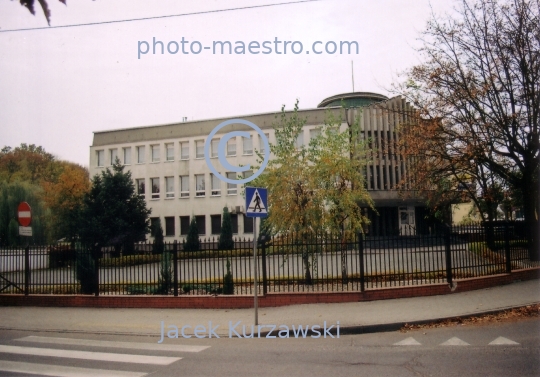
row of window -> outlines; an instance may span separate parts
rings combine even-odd
[[[218,235],[221,233],[222,219],[222,214],[216,214],[214,215],[210,215],[210,235]],[[176,230],[175,217],[171,216],[172,217],[165,217],[165,223],[164,232],[165,236],[176,236]],[[179,216],[179,222],[180,226],[179,233],[180,236],[185,236],[188,234],[190,223],[190,216]],[[199,216],[195,216],[199,236],[203,236],[207,234],[206,229],[206,215],[201,215]],[[253,219],[242,215],[243,219],[243,233],[253,233]],[[230,214],[233,234],[238,234],[238,214]],[[151,219],[151,229],[155,229],[155,226],[159,218],[156,217]]]
[[[150,162],[156,163],[161,161],[161,144],[149,145],[150,151]],[[180,160],[190,160],[190,141],[179,142]],[[242,138],[242,155],[253,155],[254,153],[252,138]],[[135,153],[136,163],[141,164],[146,162],[146,146],[135,146]],[[175,143],[165,143],[165,161],[175,161]],[[232,157],[237,156],[237,143],[236,138],[232,137],[227,143],[226,155]],[[195,140],[195,158],[200,159],[204,158],[204,140]],[[122,158],[121,163],[128,165],[132,164],[131,147],[124,147],[122,150]],[[97,166],[101,167],[105,166],[105,150],[96,150]],[[118,154],[118,148],[109,149],[109,164],[112,165],[116,160],[121,158]],[[218,157],[218,151],[219,139],[213,139],[211,142],[211,157]],[[259,135],[259,151],[264,154],[264,145]],[[267,138],[270,136],[265,134]]]
[[[187,175],[179,176],[178,184],[180,189],[179,198],[189,198],[192,190],[190,183],[190,178],[195,184],[195,197],[206,197],[206,174],[196,174],[192,176]],[[165,189],[165,198],[170,199],[175,198],[177,195],[175,188],[175,176],[164,177]],[[161,199],[161,179],[158,177],[149,178],[150,183],[151,193],[150,199]],[[222,181],[214,174],[210,174],[210,189],[211,196],[221,196]],[[135,180],[137,193],[146,199],[146,179],[142,178]],[[237,195],[237,184],[227,183],[227,195]],[[237,173],[229,172],[225,174],[227,178],[237,180],[238,176]],[[250,170],[243,173],[243,179],[250,176],[254,173]]]
[[[115,162],[117,158],[125,165],[132,165],[132,147],[121,147],[122,159],[120,159],[118,148],[113,148],[108,150],[108,161],[111,166]],[[149,145],[150,151],[150,162],[154,163],[161,162],[162,158],[160,144]],[[242,155],[254,155],[253,138],[241,138],[242,142]],[[179,142],[180,160],[190,160],[190,141]],[[143,145],[135,147],[135,160],[137,164],[142,164],[146,162],[146,146]],[[237,156],[237,138],[233,137],[227,141],[226,155],[230,157]],[[165,161],[175,161],[175,143],[164,143],[165,157]],[[204,158],[204,140],[195,140],[195,158],[200,159]],[[105,166],[105,150],[96,150],[97,167],[101,167]],[[219,139],[213,139],[211,142],[211,157],[218,157],[218,151]],[[296,146],[300,147],[304,145],[304,133],[301,131],[296,140]],[[309,131],[311,140],[321,133],[319,129],[313,129]],[[264,144],[261,137],[259,135],[259,149],[260,153],[265,153]],[[269,134],[265,133],[265,137],[269,138]]]

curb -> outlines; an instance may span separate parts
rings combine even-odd
[[[387,323],[383,324],[365,325],[340,326],[340,335],[353,335],[373,333],[398,331],[406,325],[422,325],[437,322],[460,319],[465,319],[483,315],[498,314],[508,310],[516,309],[531,305],[540,304],[537,300],[529,303],[483,311],[469,313],[457,316],[441,317],[414,321]],[[142,336],[155,337],[156,333],[119,332],[117,331],[102,331],[80,330],[24,328],[11,328],[0,326],[0,330],[16,331],[37,332],[75,334],[109,335],[124,336]],[[263,338],[271,332],[269,331],[260,331],[260,338]],[[332,335],[338,334],[335,328],[329,331]],[[294,337],[292,330],[290,330],[288,335]],[[225,337],[227,334],[217,334]],[[311,329],[307,334],[312,334]],[[277,332],[274,329],[274,334]]]

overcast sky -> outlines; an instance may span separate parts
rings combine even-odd
[[[94,131],[180,122],[184,116],[191,120],[239,116],[256,113],[279,111],[283,103],[290,109],[298,97],[302,109],[316,107],[325,97],[352,91],[351,61],[354,62],[354,91],[369,91],[389,95],[388,90],[401,72],[419,62],[417,39],[424,28],[432,10],[437,14],[449,13],[455,2],[443,0],[327,0],[118,23],[12,32],[7,30],[46,27],[47,23],[36,0],[36,16],[32,15],[16,1],[1,0],[0,5],[0,144],[14,147],[24,143],[41,145],[59,158],[87,165]],[[143,0],[69,1],[67,7],[55,0],[49,0],[52,15],[51,26],[58,26],[172,15],[288,2],[284,0],[147,1]],[[212,54],[213,41],[228,41],[235,47],[235,41],[244,41],[247,54]],[[325,53],[326,42],[357,41],[359,48],[358,54]],[[263,54],[262,45],[258,54],[249,54],[248,45],[253,42],[271,41],[272,54]],[[287,45],[287,54],[283,54],[283,41],[301,42],[303,51],[295,55]],[[188,54],[166,52],[169,41],[177,42],[181,50],[182,37],[186,42],[184,49]],[[164,42],[165,55],[157,44],[157,54],[152,55],[152,39]],[[145,51],[143,40],[149,42],[150,51],[139,59],[138,46]],[[315,48],[323,54],[315,54],[312,49],[314,41],[322,41]],[[199,45],[211,48],[196,54]],[[277,55],[275,37],[280,42]],[[300,43],[293,46],[299,52]]]

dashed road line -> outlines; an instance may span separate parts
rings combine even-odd
[[[0,360],[0,371],[14,373],[20,373],[40,375],[44,376],[67,377],[142,377],[147,375],[149,373],[113,370],[97,369],[61,366],[45,364],[17,362],[4,360]]]
[[[124,354],[97,352],[82,351],[55,349],[24,347],[4,345],[0,345],[0,353],[6,353],[28,355],[53,357],[70,358],[90,360],[143,364],[164,365],[168,365],[181,359],[177,357]]]
[[[189,345],[169,344],[147,343],[125,342],[84,339],[47,337],[33,336],[27,336],[27,337],[16,339],[18,341],[52,344],[71,345],[98,347],[119,348],[143,350],[169,351],[174,352],[200,352],[210,347],[211,346],[199,346]]]

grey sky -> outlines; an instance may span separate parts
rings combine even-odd
[[[455,2],[444,0],[369,0],[323,0],[315,2],[153,20],[56,29],[0,33],[0,146],[25,143],[41,145],[56,156],[87,166],[93,131],[179,122],[182,118],[203,119],[279,111],[284,103],[289,109],[298,97],[301,108],[314,108],[322,99],[335,94],[352,91],[351,59],[354,63],[355,91],[375,91],[387,95],[387,90],[400,72],[420,61],[414,48],[432,10],[438,14],[450,11]],[[133,0],[95,1],[86,0],[68,1],[67,8],[55,0],[49,0],[53,26],[176,14],[263,4],[281,3],[287,0],[174,1],[170,0],[153,1]],[[137,57],[138,40],[152,42],[153,37],[165,43],[184,39],[210,46],[216,40],[242,41],[247,44],[251,41],[300,41],[304,48],[304,53],[223,55],[204,50],[199,54],[149,54]],[[15,1],[2,0],[0,4],[0,30],[47,26],[38,4],[35,17]],[[314,41],[358,41],[359,54],[306,54]]]

